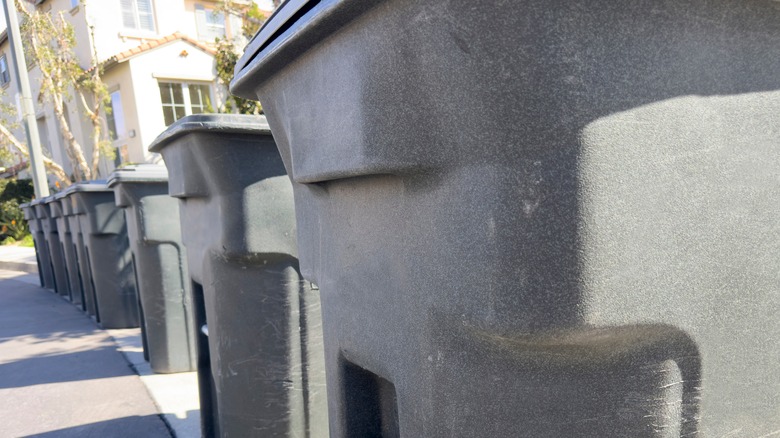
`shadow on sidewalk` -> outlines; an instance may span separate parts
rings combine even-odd
[[[99,348],[70,353],[35,356],[0,365],[0,389],[17,388],[35,385],[98,379],[134,375],[129,365],[121,366],[106,366],[106,360],[110,360],[107,356],[116,353],[116,345],[107,345]]]
[[[168,427],[158,415],[148,415],[146,416],[131,416],[76,426],[37,434],[27,435],[23,438],[53,438],[84,437],[88,436],[93,437],[131,438],[142,437],[147,438],[170,437],[174,436]]]

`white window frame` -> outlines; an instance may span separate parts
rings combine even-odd
[[[111,131],[107,114],[106,120],[110,138],[112,142],[119,141],[126,137],[126,129],[120,89],[117,88],[110,91],[109,95],[111,110],[111,114],[110,116],[114,126],[114,134],[117,138],[111,138]]]
[[[209,93],[208,97],[213,109],[214,95],[214,90],[213,83],[208,82],[177,80],[166,79],[158,81],[158,87],[163,84],[180,84],[182,88],[183,105],[184,109],[185,113],[184,117],[188,116],[193,114],[192,109],[192,103],[190,98],[189,85],[204,85],[208,87]],[[171,90],[171,100],[173,103],[169,104],[163,103],[161,98],[161,109],[168,106],[174,109],[174,118],[176,117],[175,108],[183,106],[173,102],[173,93]],[[163,112],[163,123],[165,123],[164,114]],[[174,123],[180,119],[175,119],[172,123]]]
[[[122,17],[122,26],[124,29],[152,33],[156,32],[156,27],[154,0],[148,0],[150,9],[151,29],[143,28],[141,24],[140,13],[138,5],[138,0],[120,0],[120,13]],[[134,20],[134,26],[129,26],[124,23],[124,8],[122,5],[122,1],[130,1],[132,4],[132,12]]]
[[[217,11],[198,3],[199,4],[195,4],[196,28],[199,40],[204,41],[212,40],[211,36],[216,36],[218,33],[223,39],[227,34],[227,28],[226,24],[227,18],[226,14],[222,11]],[[202,23],[207,29],[200,29],[200,25],[198,15],[202,13]],[[221,16],[221,22],[215,21],[215,17]]]

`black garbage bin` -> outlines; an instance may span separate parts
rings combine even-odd
[[[82,309],[99,323],[99,316],[97,312],[95,292],[87,256],[87,251],[81,224],[81,217],[85,212],[76,201],[72,194],[78,185],[72,185],[56,196],[60,196],[63,213],[67,218],[72,240],[73,248],[75,254],[76,266],[80,290],[82,297]]]
[[[53,289],[54,285],[53,273],[51,267],[42,226],[36,215],[35,208],[29,203],[23,203],[20,206],[27,221],[34,243],[36,254],[36,260],[38,269],[39,279],[41,287],[46,288]]]
[[[124,215],[124,211],[116,206],[113,191],[102,181],[75,184],[69,191],[76,215],[79,219],[91,284],[94,295],[96,317],[103,328],[130,328],[139,326],[138,303],[130,248],[127,236],[127,226]]]
[[[204,436],[240,437],[293,436],[327,436],[327,418],[320,317],[319,295],[300,279],[296,255],[294,216],[291,186],[264,117],[225,115],[197,115],[183,118],[172,125],[151,145],[150,150],[161,153],[170,173],[169,190],[171,196],[179,198],[183,240],[187,251],[198,325],[202,329],[198,341],[199,357],[198,368]]]
[[[55,220],[57,226],[60,250],[65,272],[65,278],[67,285],[68,297],[73,304],[80,306],[83,304],[81,286],[79,280],[77,258],[72,236],[73,236],[70,226],[70,222],[65,212],[70,207],[69,200],[64,200],[64,191],[50,197],[47,203],[49,207],[51,217]]]
[[[69,297],[69,292],[65,267],[65,263],[59,238],[56,219],[52,214],[51,203],[53,196],[49,196],[44,198],[33,200],[31,204],[35,209],[38,220],[41,225],[52,273],[53,273],[53,290],[60,295],[64,297]]]
[[[289,0],[265,24],[237,64],[232,93],[260,99],[294,185],[301,271],[321,289],[332,436],[531,436],[764,436],[780,430],[780,385],[780,364],[776,353],[780,346],[780,214],[780,131],[776,128],[780,105],[780,12],[774,2],[593,0],[560,2],[525,0],[477,5],[470,1]]]
[[[168,196],[168,173],[164,165],[136,165],[122,168],[113,172],[108,180],[108,186],[114,190],[116,206],[124,208],[136,276],[145,346],[152,370],[158,373],[182,372],[196,370],[196,331],[189,277],[186,264],[186,255],[181,239],[178,199]]]

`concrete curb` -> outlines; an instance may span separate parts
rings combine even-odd
[[[18,262],[14,261],[0,260],[0,270],[6,270],[24,272],[32,274],[38,274],[37,264],[25,262]]]

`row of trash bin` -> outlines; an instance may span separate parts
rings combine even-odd
[[[151,183],[147,166],[117,170],[107,183],[82,184],[31,206],[43,282],[79,303],[107,326],[143,323],[150,360],[166,362],[158,371],[198,367],[204,436],[446,437],[451,436],[770,436],[780,429],[780,262],[780,161],[777,116],[780,112],[780,10],[768,2],[628,2],[552,3],[535,0],[483,4],[445,1],[287,0],[261,28],[237,64],[231,93],[262,101],[267,118],[203,115],[179,119],[149,148],[163,155],[170,180]]]
[[[105,328],[141,327],[144,355],[156,373],[198,371],[203,436],[266,436],[278,434],[293,436],[326,436],[328,430],[319,295],[299,276],[292,187],[264,116],[206,115],[185,117],[160,136],[153,147],[164,155],[168,166],[145,164],[116,169],[107,180],[77,183],[62,192],[22,206],[34,238],[42,287],[50,288],[84,310]]]

